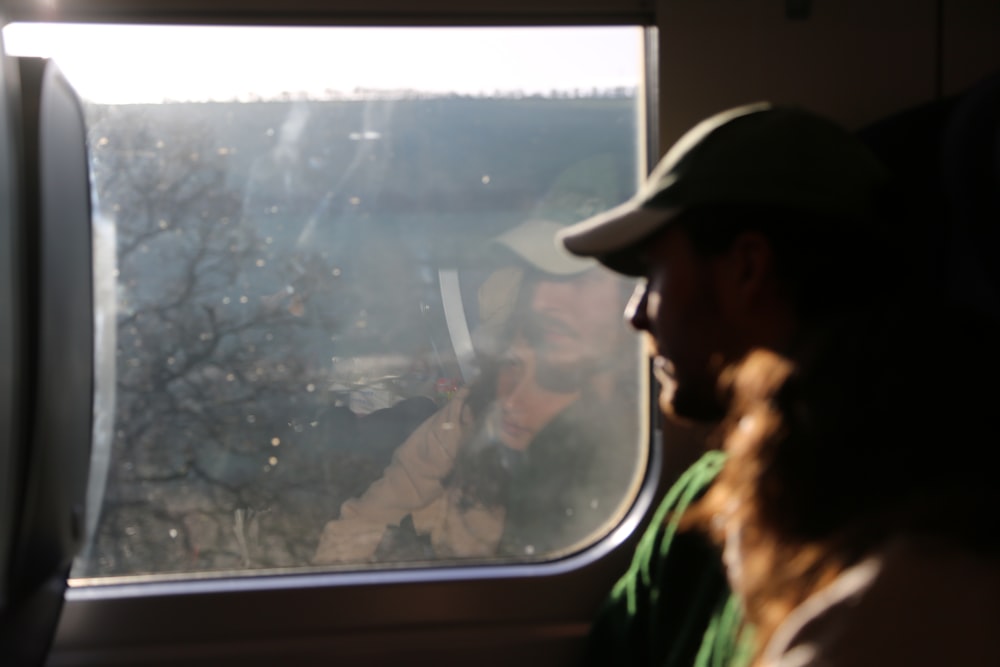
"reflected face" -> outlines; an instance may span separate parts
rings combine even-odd
[[[626,317],[637,330],[648,333],[655,374],[661,385],[660,406],[665,413],[703,421],[712,421],[720,418],[724,412],[716,387],[725,360],[729,327],[724,326],[714,274],[714,259],[698,255],[685,231],[674,225],[654,239],[645,251],[644,259],[648,267],[645,281],[637,287],[626,309]]]
[[[622,330],[618,313],[621,306],[620,279],[613,274],[600,268],[595,268],[569,278],[555,279],[543,276],[535,283],[531,301],[533,338],[543,362],[551,367],[593,363],[601,365],[602,357],[615,353],[615,343]]]
[[[542,387],[537,380],[538,367],[536,352],[519,336],[501,360],[497,381],[497,408],[493,414],[495,430],[500,440],[508,447],[515,450],[525,450],[537,434],[559,413],[579,398],[580,391],[555,391]]]

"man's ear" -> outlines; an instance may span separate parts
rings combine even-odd
[[[725,287],[723,292],[726,304],[735,313],[741,313],[758,307],[761,299],[767,296],[768,291],[774,289],[774,258],[773,247],[767,238],[759,232],[750,230],[738,234],[723,256],[722,277]]]

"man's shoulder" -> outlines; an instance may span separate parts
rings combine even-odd
[[[695,532],[683,532],[678,529],[681,518],[690,505],[705,493],[717,477],[725,460],[724,452],[712,450],[705,453],[687,469],[671,487],[661,501],[637,548],[632,570],[653,579],[665,571],[668,576],[704,562],[712,563],[714,550],[702,534]]]
[[[974,666],[1000,664],[1000,646],[995,639],[995,630],[1000,620],[1000,565],[995,558],[986,557],[937,539],[898,538],[890,541],[801,604],[778,629],[765,651],[765,658],[784,667],[798,666],[805,655],[827,666],[897,664],[920,665],[960,664]]]
[[[596,657],[589,664],[619,664],[618,657],[630,664],[657,666],[686,666],[701,664],[701,655],[729,654],[737,642],[738,619],[710,633],[708,628],[718,626],[730,599],[730,593],[718,552],[708,539],[697,531],[679,531],[679,520],[685,509],[711,486],[725,458],[721,452],[711,451],[702,456],[678,479],[660,503],[637,549],[630,569],[616,585],[594,629],[591,645]]]

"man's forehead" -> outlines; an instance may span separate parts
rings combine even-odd
[[[636,246],[635,253],[637,264],[644,269],[644,275],[648,276],[651,271],[659,266],[666,267],[676,252],[683,244],[687,236],[683,229],[680,225],[674,224],[667,226]]]

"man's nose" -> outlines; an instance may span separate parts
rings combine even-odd
[[[624,313],[624,317],[631,325],[635,329],[641,331],[650,331],[648,312],[648,282],[642,281],[636,287],[626,306]]]

